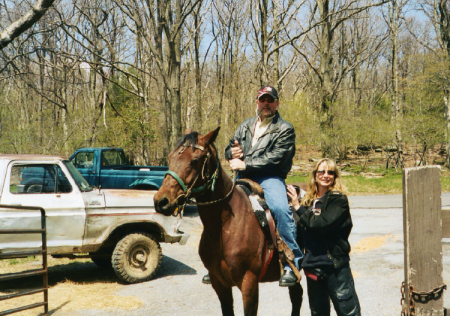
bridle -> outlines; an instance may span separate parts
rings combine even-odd
[[[205,194],[207,190],[211,190],[211,192],[214,192],[216,181],[219,175],[220,167],[220,161],[218,156],[217,159],[217,163],[214,172],[210,176],[208,169],[208,165],[211,157],[211,153],[202,146],[197,144],[190,146],[182,145],[178,155],[181,155],[188,147],[192,147],[200,150],[206,153],[206,158],[203,163],[201,170],[191,185],[188,187],[183,180],[179,177],[177,173],[169,169],[164,175],[169,175],[173,177],[178,183],[182,189],[184,193],[179,195],[176,199],[179,210],[183,210],[187,202],[192,194],[199,193],[201,195]],[[212,201],[204,202],[200,202],[196,201],[196,205],[209,205],[217,203],[222,201],[226,199],[230,196],[234,189],[235,185],[235,181],[233,181],[233,185],[230,191],[223,197],[219,199]],[[201,174],[201,179],[205,180],[204,184],[198,187],[194,187]]]

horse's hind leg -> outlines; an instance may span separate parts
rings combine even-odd
[[[234,316],[232,288],[223,286],[217,279],[214,279],[213,275],[210,275],[212,286],[217,294],[221,304],[222,314],[224,316]]]
[[[242,282],[240,289],[242,294],[244,309],[244,316],[256,316],[258,308],[258,302],[259,288],[257,276],[249,272],[245,276]]]
[[[301,284],[297,282],[294,286],[289,287],[289,294],[292,305],[292,309],[291,316],[300,316],[300,311],[302,303],[303,291]]]

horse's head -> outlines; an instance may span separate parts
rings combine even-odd
[[[219,162],[216,151],[213,144],[218,134],[220,127],[202,137],[196,132],[191,132],[183,136],[178,142],[174,150],[169,155],[169,169],[160,188],[154,197],[154,203],[156,211],[165,215],[171,215],[177,212],[179,207],[184,206],[191,194],[199,193],[209,189],[213,186],[219,170]]]

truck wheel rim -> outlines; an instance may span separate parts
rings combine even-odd
[[[131,266],[136,268],[140,268],[146,265],[148,257],[149,252],[147,248],[142,246],[138,246],[134,248],[133,249],[130,258],[130,264]]]

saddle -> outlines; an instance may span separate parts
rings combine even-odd
[[[269,208],[264,199],[264,193],[262,187],[257,183],[249,179],[240,179],[236,181],[236,185],[240,187],[248,196],[253,208],[255,215],[256,216],[267,241],[266,244],[263,256],[263,268],[259,277],[260,281],[264,275],[269,264],[272,258],[274,248],[278,250],[280,261],[280,272],[283,273],[284,263],[288,263],[297,277],[297,280],[300,281],[301,277],[299,270],[296,267],[293,261],[295,256],[291,250],[280,236]]]

